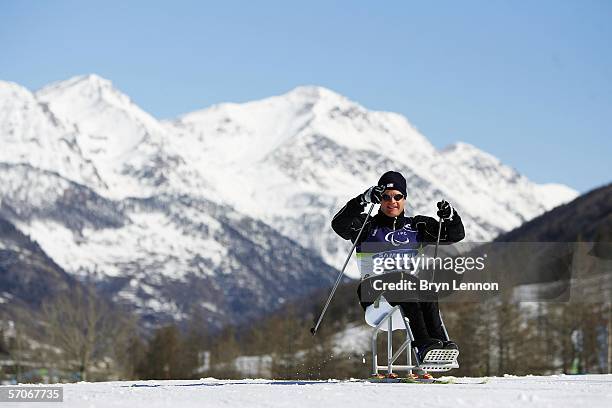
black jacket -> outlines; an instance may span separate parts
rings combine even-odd
[[[397,217],[387,217],[380,209],[377,214],[369,219],[361,235],[360,240],[368,236],[373,226],[388,227],[394,230],[401,228],[408,222],[413,229],[418,231],[417,240],[425,245],[431,243],[436,243],[438,232],[438,220],[429,216],[417,215],[413,217],[407,217],[403,214]],[[349,201],[334,217],[331,223],[332,229],[340,236],[345,239],[354,242],[362,226],[367,215],[364,213],[365,205],[361,200],[361,196],[357,196]],[[459,214],[455,211],[452,220],[443,222],[440,239],[440,244],[448,244],[460,241],[465,237],[464,227]]]

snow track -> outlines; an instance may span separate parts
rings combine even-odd
[[[599,407],[609,407],[612,400],[612,375],[587,375],[577,376],[555,375],[557,376],[493,377],[485,384],[382,384],[333,380],[327,381],[277,381],[260,379],[250,380],[217,380],[212,378],[187,381],[146,381],[64,384],[64,400],[61,407],[116,407],[127,406],[131,408],[148,407],[314,407],[375,407],[383,404],[393,407],[453,408],[464,407],[574,407],[578,406]],[[481,379],[461,378],[457,381],[473,382]],[[38,403],[38,407],[59,405]]]

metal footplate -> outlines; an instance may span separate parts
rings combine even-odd
[[[418,368],[421,370],[433,372],[446,371],[454,368],[458,368],[459,366],[457,359],[460,351],[453,349],[435,349],[428,352],[421,363]]]

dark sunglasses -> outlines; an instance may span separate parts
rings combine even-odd
[[[405,195],[401,194],[396,194],[392,196],[388,194],[384,194],[383,193],[382,198],[384,201],[391,201],[392,197],[395,201],[399,201],[403,199]]]

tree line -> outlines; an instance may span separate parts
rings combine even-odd
[[[6,356],[0,366],[0,380],[31,381],[80,381],[155,379],[195,379],[203,377],[232,378],[259,377],[293,379],[315,379],[365,377],[370,374],[371,360],[368,337],[372,330],[363,323],[364,317],[356,295],[357,282],[349,281],[340,285],[315,338],[309,331],[328,293],[324,290],[289,303],[275,313],[245,326],[226,326],[223,330],[210,331],[206,315],[194,313],[186,320],[146,331],[134,315],[102,299],[91,285],[81,285],[47,298],[35,309],[15,305],[4,308],[0,321],[0,354]],[[605,373],[612,369],[612,303],[602,298],[590,302],[587,295],[592,288],[586,287],[577,291],[578,301],[521,303],[495,297],[481,302],[441,303],[445,323],[452,338],[460,347],[460,368],[451,372],[455,375],[478,376],[568,373]],[[577,276],[587,277],[598,271],[604,274],[611,260],[593,262],[593,255],[579,245],[571,263]],[[384,360],[386,351],[380,338],[379,358]],[[393,336],[399,346],[403,335],[397,331]]]
[[[45,303],[40,312],[44,319],[32,328],[16,322],[10,329],[3,325],[0,346],[0,352],[7,353],[14,362],[14,370],[1,373],[5,378],[12,377],[24,382],[45,381],[41,378],[22,376],[33,367],[44,367],[59,374],[56,381],[103,380],[230,378],[260,377],[283,379],[316,379],[364,377],[370,375],[371,359],[367,337],[371,329],[361,324],[362,313],[352,296],[337,300],[315,338],[309,332],[315,313],[314,307],[306,311],[299,305],[294,305],[249,327],[227,327],[219,332],[207,332],[203,316],[194,316],[182,326],[171,324],[157,328],[147,335],[139,331],[134,318],[111,310],[98,300],[84,300],[81,293],[69,298],[56,299]],[[609,371],[609,354],[607,336],[612,311],[609,304],[571,303],[536,303],[527,305],[493,300],[484,303],[441,304],[449,334],[460,346],[460,369],[452,371],[453,375],[479,376],[569,373],[603,373]],[[363,349],[350,349],[351,339],[340,335],[349,326],[366,335]],[[340,313],[341,304],[354,305],[354,313]],[[341,288],[340,296],[352,292],[354,283]],[[387,358],[380,336],[379,359]],[[403,335],[397,331],[394,336],[395,345],[401,344]]]

